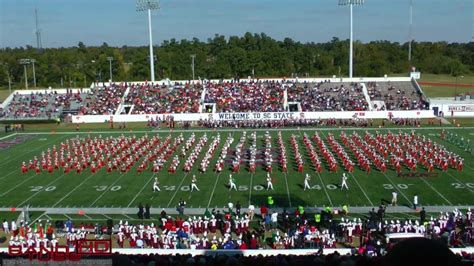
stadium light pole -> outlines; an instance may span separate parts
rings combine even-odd
[[[150,65],[151,79],[152,83],[155,82],[154,63],[153,49],[152,38],[151,14],[151,11],[159,9],[159,5],[157,1],[158,0],[137,0],[136,6],[136,10],[140,12],[140,11],[144,11],[147,10],[148,12],[149,35],[149,39],[150,61]]]
[[[194,83],[195,77],[195,59],[196,55],[194,54],[191,55],[192,61],[192,66],[191,64],[192,68],[192,77]]]
[[[362,5],[364,4],[364,0],[339,0],[339,5],[344,6],[349,6],[350,8],[350,37],[349,58],[349,78],[353,78],[353,6],[356,5]]]
[[[34,87],[36,90],[36,81],[35,68],[35,64],[36,60],[34,59],[30,59],[30,61],[32,64],[33,75]]]
[[[30,60],[28,59],[20,59],[19,62],[21,64],[24,66],[25,84],[25,89],[28,89],[27,71],[27,66],[30,62]]]
[[[410,66],[411,68],[412,52],[412,38],[413,40],[412,34],[413,12],[413,0],[410,0],[410,8],[409,25],[409,44],[408,42],[409,47],[408,56],[408,60],[410,64],[409,68]]]
[[[107,57],[107,59],[109,62],[109,68],[110,82],[112,82],[112,76],[113,78],[112,73],[112,62],[114,58],[112,57]]]
[[[458,78],[462,79],[465,77],[463,76],[456,76],[456,82],[455,87],[454,100],[456,100],[457,93],[458,83]]]

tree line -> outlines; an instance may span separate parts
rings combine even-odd
[[[228,38],[217,34],[206,41],[196,39],[179,41],[175,39],[167,40],[160,45],[154,47],[156,80],[167,78],[174,80],[192,80],[191,55],[195,55],[195,77],[211,79],[245,77],[252,76],[261,78],[272,77],[282,77],[347,76],[348,68],[348,56],[349,41],[335,38],[325,43],[303,43],[287,38],[281,41],[272,38],[263,33],[257,34],[246,33],[243,37],[233,36]],[[8,87],[9,75],[13,88],[23,88],[25,82],[24,67],[19,61],[24,58],[35,59],[35,74],[38,87],[87,87],[94,81],[107,81],[109,77],[109,57],[113,57],[112,64],[113,81],[138,81],[150,79],[149,66],[149,51],[147,46],[137,47],[112,47],[105,43],[100,46],[88,46],[80,41],[77,46],[64,48],[46,48],[39,50],[31,46],[15,48],[5,48],[0,50],[0,87]],[[374,41],[367,43],[356,41],[354,45],[354,76],[378,76],[407,73],[412,65],[424,73],[459,75],[474,73],[474,42],[464,43],[430,42],[412,42],[412,63],[408,63],[408,43],[402,43],[386,41]],[[32,65],[28,64],[27,71],[29,86],[33,86]]]

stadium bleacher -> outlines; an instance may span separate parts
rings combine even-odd
[[[279,112],[284,111],[283,100],[284,89],[281,82],[246,82],[232,83],[227,82],[219,84],[208,83],[205,98],[205,103],[217,103],[217,112]]]
[[[368,110],[368,104],[364,97],[361,85],[356,83],[324,82],[318,83],[292,84],[294,85],[288,89],[288,100],[291,102],[300,102],[302,111],[306,112],[317,111],[361,111]]]
[[[367,82],[363,83],[322,81],[318,82],[307,82],[283,81],[234,81],[208,82],[193,84],[183,82],[174,84],[114,83],[96,87],[85,92],[66,90],[66,93],[54,91],[40,91],[28,94],[15,94],[1,112],[2,119],[53,119],[64,113],[77,113],[81,115],[142,114],[195,113],[205,112],[203,106],[215,105],[214,112],[220,113],[239,112],[276,112],[291,111],[314,112],[347,111],[367,111],[372,109],[377,110],[424,110],[428,108],[428,103],[412,82]],[[298,105],[297,109],[287,107],[289,103]]]
[[[195,113],[199,112],[200,96],[201,98],[202,88],[200,84],[192,86],[190,84],[173,86],[159,85],[152,86],[151,84],[131,84],[130,90],[125,98],[124,103],[130,105],[134,105],[131,114],[182,113]]]
[[[375,106],[374,105],[375,109],[386,110],[422,110],[427,109],[428,105],[424,98],[422,94],[418,92],[411,82],[368,82],[366,84],[369,95],[372,101],[376,101],[383,102],[381,105]]]

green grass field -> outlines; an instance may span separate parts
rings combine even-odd
[[[474,92],[474,88],[462,87],[458,87],[456,90],[455,86],[440,86],[424,85],[420,85],[425,95],[430,98],[441,97],[450,97],[454,100],[455,91],[458,94],[463,94],[467,93]]]
[[[451,75],[441,74],[437,74],[421,73],[420,82],[425,82],[446,83],[450,83],[455,84],[456,82],[456,77]],[[458,77],[458,83],[461,84],[474,84],[474,75],[470,74],[461,75],[464,77],[462,78]]]
[[[311,163],[302,140],[302,135],[305,131],[311,137],[315,130],[305,129],[288,129],[282,132],[287,151],[288,173],[282,173],[275,161],[273,175],[275,191],[266,191],[266,173],[261,165],[257,165],[256,174],[249,173],[242,165],[240,173],[234,174],[239,191],[229,191],[227,187],[230,170],[230,162],[226,163],[226,168],[220,175],[212,171],[227,136],[231,133],[235,142],[230,146],[233,150],[243,131],[238,130],[206,131],[209,137],[221,133],[221,142],[212,158],[207,173],[201,174],[197,169],[211,140],[204,148],[189,174],[182,171],[183,159],[176,174],[168,174],[167,170],[172,158],[168,160],[163,170],[156,175],[160,177],[162,191],[154,193],[152,189],[153,174],[150,169],[140,175],[134,169],[124,174],[117,172],[109,174],[103,169],[94,175],[88,170],[80,174],[73,173],[67,174],[60,172],[36,174],[30,171],[26,174],[21,173],[20,166],[22,161],[28,161],[54,145],[77,134],[106,135],[115,135],[119,133],[97,132],[31,133],[32,138],[24,142],[0,151],[0,166],[2,170],[0,177],[0,207],[9,208],[14,207],[19,208],[28,204],[34,207],[78,208],[95,207],[135,207],[140,203],[149,203],[153,207],[174,208],[181,197],[187,201],[190,208],[223,207],[229,202],[240,201],[243,206],[266,203],[267,196],[273,196],[277,205],[282,207],[307,206],[339,206],[346,204],[353,206],[376,206],[383,200],[389,201],[393,190],[399,191],[399,204],[410,206],[414,193],[419,195],[421,205],[474,205],[474,164],[472,155],[440,139],[440,129],[421,129],[415,131],[445,145],[450,150],[465,158],[463,172],[459,173],[451,169],[445,174],[436,169],[437,177],[422,178],[414,177],[409,178],[397,177],[394,171],[390,170],[383,174],[374,168],[369,175],[356,168],[354,175],[348,179],[349,191],[341,191],[339,187],[342,171],[341,164],[337,173],[329,173],[323,159],[323,172],[319,175],[310,167]],[[304,173],[297,172],[294,163],[294,156],[289,140],[291,134],[296,134],[300,153],[305,157],[305,172],[311,173],[313,190],[303,191]],[[474,140],[474,128],[454,128],[450,130],[467,139]],[[332,132],[340,144],[339,130],[319,130],[320,137],[328,144],[326,138],[328,133]],[[201,191],[191,193],[189,189],[193,173],[198,177],[198,185]],[[263,136],[265,131],[257,131],[257,147],[261,150],[264,146]],[[272,147],[276,148],[276,131],[272,131]],[[167,136],[168,132],[148,132],[148,134],[158,134],[163,138]],[[196,130],[196,141],[205,132]],[[192,129],[183,133],[185,140],[190,136]],[[2,138],[3,142],[22,135],[18,133],[15,137]],[[144,135],[144,131],[137,131],[129,134]],[[177,136],[178,132],[172,132],[172,137]],[[250,138],[245,145],[250,146]],[[249,137],[252,130],[247,130]],[[363,136],[364,131],[358,133]],[[426,171],[420,168],[419,172]],[[352,131],[346,130],[348,134]]]
[[[459,94],[473,92],[474,90],[473,86],[474,82],[474,76],[470,75],[464,75],[463,78],[458,77],[457,81],[455,76],[448,75],[426,74],[422,73],[421,78],[418,82],[427,82],[436,83],[453,84],[450,86],[442,86],[424,85],[420,85],[423,91],[427,97],[454,97],[455,93]],[[456,81],[459,84],[472,85],[469,87],[464,87],[458,86],[456,89]]]

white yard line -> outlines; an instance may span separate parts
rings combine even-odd
[[[169,207],[174,198],[178,192],[178,190],[180,190],[183,183],[186,178],[187,175],[188,177],[189,172],[184,175],[183,179],[179,185],[176,189],[167,206],[165,207]],[[184,137],[184,142],[179,145],[185,145],[185,144],[189,138],[190,135],[196,131],[189,131],[188,129],[185,139]],[[189,154],[192,151],[199,141],[199,140],[196,135],[196,143],[189,148]],[[178,148],[177,147],[175,152],[178,152]],[[186,160],[188,154],[186,154],[185,157]],[[170,158],[171,158],[173,154],[171,154]],[[179,166],[181,163],[181,162],[177,165]],[[174,129],[173,132],[175,132]]]
[[[8,164],[8,162],[18,157],[20,157],[32,152],[33,152],[49,144],[51,143],[49,142],[54,142],[54,138],[53,141],[48,141],[45,145],[41,145],[27,152],[22,154],[3,162],[0,166],[2,166],[6,164]],[[20,167],[18,167],[18,168],[12,171],[8,174],[0,178],[0,180],[5,179],[7,177],[20,170]]]
[[[334,206],[332,201],[326,189],[326,185],[325,185],[321,176],[317,171],[317,173],[318,175],[322,185],[323,189],[324,190],[327,197],[332,208]]]
[[[392,181],[385,173],[383,173],[384,177],[392,184],[394,189],[395,189],[407,200],[411,207],[413,204],[413,202],[409,200],[407,196],[399,189],[397,185],[393,182]]]
[[[9,176],[18,171],[19,170],[21,169],[19,168],[15,170],[14,170],[8,174],[0,178],[0,180],[4,179]]]
[[[47,219],[51,221],[52,220],[51,217],[47,216],[46,213],[42,213],[42,214],[37,217],[37,218],[32,221],[30,221],[30,224],[34,224],[36,221],[40,220],[43,216],[47,217]]]
[[[144,185],[141,189],[130,202],[127,206],[127,208],[131,206],[132,204],[138,197],[143,191],[150,182],[154,178],[156,174],[154,173],[151,177]]]
[[[12,191],[26,182],[30,180],[36,176],[39,176],[36,173],[34,174],[30,177],[19,183],[15,186],[13,187],[9,190],[0,195],[0,197],[2,197]]]
[[[18,206],[22,206],[22,205],[30,200],[40,193],[45,191],[42,189],[35,193],[19,204],[18,205]],[[47,188],[62,178],[67,174],[64,173],[51,182],[44,186],[45,190]]]
[[[73,220],[71,217],[66,214],[63,214],[64,216],[70,220]]]
[[[419,178],[424,182],[425,182],[426,186],[427,185],[435,192],[443,199],[444,199],[448,204],[453,205],[451,202],[438,191],[427,181],[423,178]]]
[[[219,179],[221,175],[221,171],[217,176],[215,184],[214,183],[213,189],[211,195],[209,199],[209,201],[207,205],[207,208],[209,208],[213,197],[214,195],[215,190],[218,183]]]
[[[461,151],[470,155],[470,152],[468,151],[466,151],[462,148],[456,145],[455,143],[449,142],[446,140],[441,139],[440,134],[433,134],[436,135],[439,140],[441,140],[437,143],[444,142],[448,144],[443,146],[446,146],[452,148],[450,149],[454,148],[457,150]],[[474,170],[474,168],[470,167],[469,164],[471,162],[470,160],[466,160],[464,167],[471,169],[469,170]],[[473,133],[468,133],[471,135],[473,135]],[[430,135],[432,134],[427,134]]]
[[[285,178],[287,192],[289,203],[291,209],[292,205],[290,194],[289,185],[288,187],[287,173],[285,172],[284,174]]]
[[[54,207],[58,205],[58,204],[70,195],[81,186],[86,182],[92,177],[94,176],[94,174],[90,174],[87,178],[83,180],[80,184],[76,186],[64,196],[59,200],[51,207]]]
[[[22,153],[18,155],[7,160],[2,161],[2,162],[0,165],[1,166],[8,164],[9,162],[25,155],[33,152],[39,150],[39,149],[58,141],[59,141],[66,138],[68,136],[64,136],[58,139],[53,138],[48,141],[45,143],[33,149],[31,149],[24,153]],[[28,141],[32,141],[36,139],[30,139],[32,140],[26,140]]]
[[[182,179],[180,185],[176,187],[176,189],[173,195],[167,205],[167,209],[169,207],[176,195],[180,189],[182,185],[184,182],[184,181],[189,174],[191,172],[187,172]]]
[[[213,188],[212,193],[209,200],[207,207],[208,209],[210,206],[210,204],[213,198],[215,190],[219,180],[221,173],[222,175],[222,170],[217,176],[216,181]],[[232,137],[233,141],[235,140],[234,137],[234,132],[231,132],[230,135]],[[225,143],[227,138],[224,138],[223,141],[222,147],[224,147]],[[221,148],[218,156],[220,156],[221,152],[222,152],[222,148]],[[225,168],[225,162],[224,164],[224,168],[223,171]],[[226,159],[227,157],[227,153],[225,157]],[[217,163],[218,159],[216,162]]]
[[[110,188],[114,186],[120,179],[128,173],[130,172],[125,172],[110,185],[108,187],[101,195],[97,198],[96,199],[90,206],[91,207],[96,203],[108,192]]]
[[[456,181],[465,186],[465,188],[471,192],[472,194],[474,191],[471,189],[467,186],[467,184],[466,186],[464,182],[462,182],[458,179],[448,172],[446,172],[452,179]]]
[[[351,173],[350,173],[353,178],[353,179],[356,183],[360,189],[363,193],[364,195],[372,206],[375,206],[368,196],[367,194],[358,181],[355,176]]]
[[[0,138],[0,140],[3,140],[9,138],[18,134],[19,133],[15,133],[8,135]]]
[[[317,173],[322,185],[323,189],[324,190],[328,200],[332,208],[333,204],[333,203],[329,195],[329,194],[326,189],[326,185],[325,185],[323,180],[319,172],[315,172]],[[302,135],[301,130],[302,129],[298,130],[298,132],[301,138],[303,137],[303,133]],[[310,138],[310,142],[313,143],[313,142]]]
[[[362,187],[356,178],[352,173],[350,173],[357,185],[364,195],[371,205],[371,206],[375,206],[368,196],[368,195],[364,189]],[[324,137],[325,139],[326,137],[326,136],[322,131],[321,133]],[[336,139],[335,137],[335,141],[340,144]],[[344,148],[345,151],[345,147],[342,146],[342,145],[340,146]],[[340,160],[339,158],[335,160]],[[322,141],[324,141],[323,138]]]
[[[251,198],[253,187],[253,179],[254,173],[252,173],[250,179],[249,195],[249,200],[248,198],[249,206],[251,205]]]
[[[319,172],[315,172],[317,173],[322,185],[324,191],[328,199],[331,206],[332,207],[334,206],[332,201],[329,195],[329,194],[326,189],[326,186]],[[299,130],[299,133],[301,137],[302,135],[301,130]],[[310,140],[312,144],[313,141],[314,140]]]

